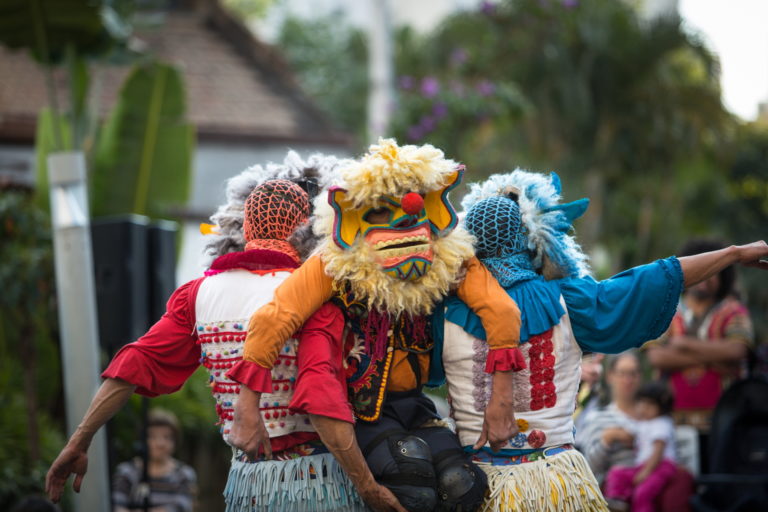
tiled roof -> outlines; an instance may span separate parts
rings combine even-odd
[[[196,125],[199,138],[218,138],[225,140],[311,142],[347,145],[350,138],[333,128],[325,118],[300,91],[286,65],[275,49],[255,39],[246,28],[213,2],[205,11],[180,10],[167,12],[162,26],[135,32],[135,37],[146,45],[149,53],[177,66],[183,73],[187,96],[187,116]],[[31,141],[34,134],[34,124],[38,111],[48,103],[43,70],[24,52],[12,52],[0,45],[0,141]],[[104,116],[114,104],[121,85],[131,66],[120,67],[99,65],[91,67],[92,89],[99,115]],[[55,77],[60,104],[67,104],[67,77],[63,69],[56,69]]]

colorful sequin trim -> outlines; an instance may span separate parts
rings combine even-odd
[[[497,466],[516,465],[541,460],[574,448],[572,444],[565,444],[563,445],[534,451],[530,453],[518,455],[509,455],[511,456],[491,454],[485,451],[480,451],[472,455],[473,462],[485,463]],[[522,435],[524,438],[524,434],[518,434],[518,436]]]

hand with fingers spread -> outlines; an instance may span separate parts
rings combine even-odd
[[[513,371],[496,371],[493,375],[491,396],[485,411],[482,430],[480,437],[473,447],[476,451],[489,442],[492,451],[497,452],[512,438],[519,432],[514,411],[513,375]]]
[[[62,451],[52,464],[46,476],[46,492],[49,498],[55,503],[59,502],[63,493],[65,485],[71,474],[75,475],[73,486],[74,492],[79,492],[81,487],[82,481],[88,467],[87,447],[80,446],[73,444],[68,444]]]
[[[234,409],[234,416],[229,438],[230,443],[236,448],[241,449],[250,459],[257,459],[261,448],[267,459],[271,459],[272,453],[270,439],[259,410],[260,393],[255,392],[242,385],[239,397]]]

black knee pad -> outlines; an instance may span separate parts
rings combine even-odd
[[[437,504],[436,479],[430,450],[425,441],[418,437],[401,433],[391,435],[379,440],[376,445],[367,447],[366,452],[366,460],[375,478],[383,485],[390,489],[404,507],[413,512],[428,512],[433,510]]]
[[[442,512],[452,512],[456,511],[469,512],[476,510],[482,505],[488,487],[486,474],[462,453],[445,453],[436,455],[436,467],[438,486],[438,505],[435,510]]]

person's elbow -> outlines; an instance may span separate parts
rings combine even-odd
[[[715,361],[715,363],[728,364],[735,364],[740,362],[747,358],[748,352],[748,346],[739,341],[729,341],[725,346],[726,348],[722,352],[720,361]]]

